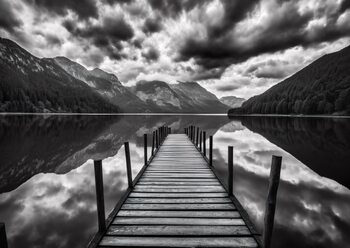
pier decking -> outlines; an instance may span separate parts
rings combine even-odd
[[[139,178],[116,213],[107,229],[98,242],[98,247],[260,247],[254,235],[256,235],[245,218],[238,203],[228,193],[214,173],[206,160],[191,141],[185,134],[169,134],[164,141],[150,163]]]

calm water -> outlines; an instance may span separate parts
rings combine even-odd
[[[229,119],[223,116],[33,116],[0,116],[0,222],[5,222],[10,248],[35,247],[84,247],[97,230],[94,177],[92,159],[104,159],[103,164],[106,212],[109,213],[127,188],[123,143],[129,140],[134,177],[143,165],[143,134],[152,132],[156,126],[169,125],[176,132],[182,132],[183,128],[191,124],[199,126],[210,135],[214,135],[214,165],[219,175],[226,181],[227,145],[234,145],[234,192],[259,230],[262,230],[264,208],[267,191],[271,155],[283,155],[283,162],[276,214],[273,247],[350,247],[350,173],[350,120],[343,119],[269,118],[253,117],[241,119]]]

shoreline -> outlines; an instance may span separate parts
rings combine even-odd
[[[338,115],[301,115],[289,114],[291,115],[285,114],[228,114],[229,119],[231,117],[279,117],[298,118],[334,118],[349,119],[350,117],[350,116],[344,115],[346,116]]]

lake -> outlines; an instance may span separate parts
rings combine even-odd
[[[269,172],[272,154],[282,156],[281,182],[279,187],[272,247],[350,247],[350,157],[350,119],[322,118],[253,117],[230,119],[226,116],[194,115],[164,115],[116,116],[13,116],[0,116],[0,221],[6,224],[9,247],[13,248],[30,247],[85,247],[97,230],[97,221],[93,159],[103,159],[103,171],[106,214],[110,212],[121,197],[127,187],[125,160],[123,143],[129,140],[133,174],[134,178],[143,165],[143,133],[150,134],[158,126],[169,125],[174,133],[183,132],[184,128],[190,125],[198,126],[207,132],[207,137],[214,134],[214,167],[220,177],[226,182],[227,172],[227,146],[234,145],[234,193],[248,213],[258,231],[262,231]]]

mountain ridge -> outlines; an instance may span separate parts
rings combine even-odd
[[[317,114],[338,115],[350,115],[350,45],[336,52],[324,55],[289,77],[273,86],[263,93],[252,97],[243,103],[242,107],[229,110],[229,115],[242,114],[296,114],[313,115]]]

